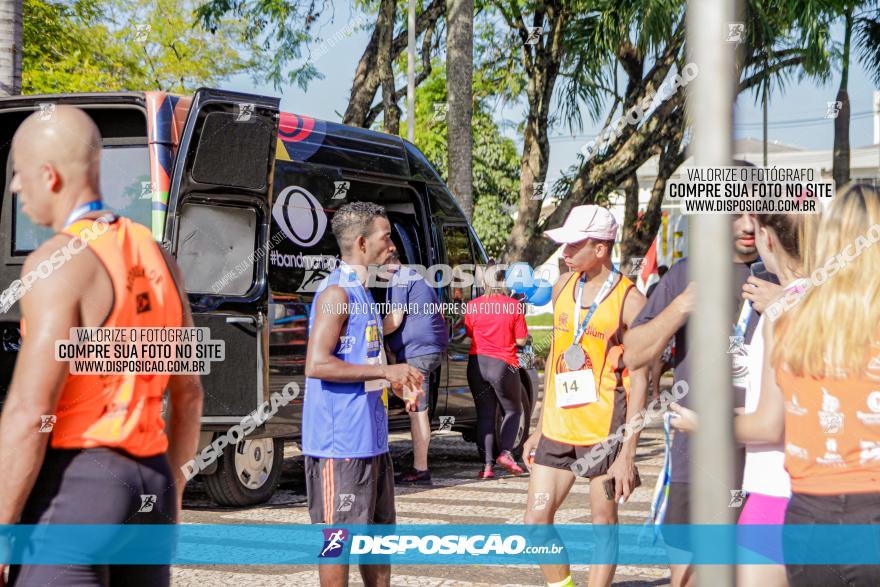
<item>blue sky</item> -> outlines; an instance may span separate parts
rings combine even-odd
[[[369,31],[356,31],[325,51],[315,64],[325,78],[310,82],[307,92],[291,85],[279,92],[269,85],[257,86],[246,76],[235,77],[223,86],[247,92],[282,96],[281,110],[339,122],[346,106],[356,65],[369,39]],[[813,80],[791,81],[783,92],[776,90],[771,95],[769,109],[769,140],[809,149],[831,149],[833,141],[833,120],[824,118],[828,102],[835,99],[840,76],[836,71],[825,85]],[[874,86],[859,63],[853,61],[850,68],[849,93],[853,118],[850,129],[851,146],[856,147],[873,144],[872,97]],[[574,162],[579,148],[598,132],[598,126],[586,122],[584,130],[573,140],[562,128],[552,132],[549,178],[553,178]],[[750,137],[762,139],[762,109],[751,94],[740,96],[735,113],[735,136],[739,138]],[[334,22],[323,22],[322,36],[328,39],[348,24],[351,18],[348,5],[339,5]],[[511,120],[523,120],[525,112],[523,105],[511,105],[496,117]],[[504,132],[521,146],[521,140],[509,129]]]

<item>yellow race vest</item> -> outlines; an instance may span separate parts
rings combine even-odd
[[[597,402],[563,409],[556,405],[554,375],[568,371],[562,354],[571,346],[578,325],[574,324],[577,283],[582,274],[576,273],[568,279],[554,304],[554,327],[553,340],[545,371],[545,402],[543,412],[542,434],[550,439],[572,445],[591,445],[603,441],[612,433],[614,424],[624,422],[629,388],[629,375],[623,363],[623,324],[622,315],[625,298],[635,285],[620,273],[610,292],[600,301],[587,326],[580,344],[586,355],[585,369],[591,369],[596,382]],[[580,320],[585,319],[588,307],[581,306]]]

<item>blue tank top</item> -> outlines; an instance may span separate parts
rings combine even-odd
[[[377,382],[342,383],[307,377],[303,411],[302,446],[304,455],[326,458],[359,458],[376,456],[388,452],[388,421],[383,386]],[[344,263],[322,281],[319,292],[332,285],[341,285],[347,294],[349,315],[345,332],[334,350],[334,355],[341,360],[355,364],[380,363],[383,346],[380,317],[371,294],[359,283],[353,270]],[[319,296],[316,295],[311,306],[308,331],[312,330]],[[365,390],[378,387],[377,392]]]

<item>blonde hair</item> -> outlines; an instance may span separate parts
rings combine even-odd
[[[880,320],[880,194],[870,186],[857,184],[840,190],[821,220],[816,237],[815,261],[802,260],[811,272],[811,285],[797,305],[780,317],[775,328],[776,334],[772,362],[774,366],[783,365],[796,375],[823,378],[857,377],[864,372],[872,345],[876,342]]]

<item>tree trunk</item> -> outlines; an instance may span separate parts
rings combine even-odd
[[[473,148],[472,129],[473,99],[473,27],[474,5],[473,0],[448,0],[447,13],[447,97],[448,105],[446,118],[448,155],[448,185],[467,218],[471,220],[474,204],[473,200],[472,153]]]
[[[528,247],[537,239],[543,238],[543,231],[537,230],[543,199],[536,199],[534,195],[537,189],[536,185],[545,182],[548,167],[550,147],[547,130],[547,113],[542,100],[529,97],[530,106],[526,124],[520,174],[520,195],[517,207],[517,218],[510,235],[504,257],[506,262],[525,260],[538,261],[534,259],[528,259],[529,254]],[[545,85],[555,82],[555,75],[553,82],[529,81],[529,86]],[[552,95],[552,84],[549,89]]]
[[[0,96],[18,95],[21,91],[22,24],[22,0],[0,0]]]
[[[546,12],[537,12],[530,24],[544,29],[545,18],[549,28],[535,45],[526,45],[525,40],[528,36],[522,20],[502,11],[509,27],[518,27],[523,44],[522,50],[528,77],[527,91],[528,111],[525,127],[523,153],[521,159],[520,182],[520,195],[517,207],[517,216],[503,255],[504,262],[523,261],[535,263],[542,262],[544,258],[537,259],[528,248],[539,240],[543,240],[543,231],[538,225],[543,199],[535,196],[538,184],[543,184],[546,180],[550,150],[548,135],[549,110],[563,55],[562,38],[571,17],[563,3],[550,1],[541,5]]]
[[[381,83],[380,69],[377,65],[379,53],[379,37],[389,25],[393,32],[393,22],[387,24],[387,14],[380,8],[370,41],[364,51],[356,69],[349,100],[343,119],[343,124],[364,127],[369,125],[368,118],[374,98]],[[417,16],[416,29],[416,37],[429,30],[433,30],[439,19],[446,11],[446,0],[432,0],[426,8]],[[406,49],[408,32],[404,30],[392,39],[390,58],[391,63]]]
[[[850,142],[849,137],[850,115],[850,104],[848,96],[848,71],[850,55],[850,46],[853,26],[852,7],[848,5],[844,12],[845,22],[845,35],[841,66],[841,80],[836,100],[841,104],[834,122],[833,178],[837,188],[841,187],[850,181]]]
[[[376,60],[380,35],[383,29],[387,26],[384,21],[384,12],[380,10],[377,17],[370,40],[364,51],[356,69],[347,109],[343,117],[343,124],[358,126],[365,126],[364,121],[371,107],[378,85],[379,76],[376,71]]]
[[[622,271],[628,273],[630,259],[639,256],[640,246],[638,235],[639,191],[639,185],[637,175],[634,170],[624,181],[622,186],[625,197],[624,216],[621,239],[621,256],[619,265]]]
[[[376,28],[379,30],[377,47],[378,51],[376,64],[379,74],[382,91],[383,115],[383,126],[386,133],[397,135],[399,131],[400,111],[395,99],[395,87],[393,65],[393,59],[391,55],[391,48],[393,40],[393,30],[396,7],[396,0],[381,0],[379,11],[382,26]]]

